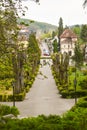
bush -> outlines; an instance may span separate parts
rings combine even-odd
[[[13,101],[13,95],[9,95],[5,94],[4,95],[2,94],[0,95],[0,99],[1,103],[3,101]],[[19,94],[15,94],[15,101],[23,101],[25,97],[26,94],[24,90],[23,92]]]
[[[9,114],[14,114],[12,115],[17,116],[19,113],[18,109],[16,107],[12,107],[5,105],[0,105],[0,116],[1,116]]]
[[[76,70],[76,68],[74,67],[70,67],[71,72],[75,72]]]
[[[27,118],[19,120],[20,119],[14,119],[16,120],[12,119],[8,120],[7,121],[6,123],[2,123],[2,125],[0,122],[0,129],[6,130],[10,129],[11,130],[87,130],[87,108],[83,109],[85,108],[77,108],[73,111],[71,110],[66,113],[61,117],[56,115],[51,115],[47,117],[47,116],[42,115],[38,117],[34,118]]]
[[[63,98],[67,98],[69,95],[68,91],[67,90],[63,90],[62,92],[61,90],[61,94]]]
[[[76,93],[77,97],[83,97],[87,95],[87,90],[77,90]]]
[[[26,93],[29,92],[30,87],[27,85],[25,88]]]
[[[25,97],[26,93],[24,92],[23,92],[19,94],[15,94],[15,101],[23,101]]]
[[[80,81],[79,85],[80,85],[82,89],[87,89],[87,78],[83,79],[82,81]]]
[[[87,94],[87,90],[77,90],[75,94],[75,92],[73,89],[72,90],[68,91],[70,90],[64,90],[60,91],[61,94],[63,98],[74,98],[76,94],[76,96],[77,98],[86,96]]]
[[[87,108],[87,95],[86,97],[80,98],[76,106],[78,107],[82,107]]]
[[[87,75],[87,70],[82,70],[83,74],[83,75]]]
[[[11,107],[11,113],[15,116],[17,116],[19,114],[19,110],[15,107],[13,107],[15,106]]]

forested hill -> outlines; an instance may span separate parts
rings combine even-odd
[[[40,22],[27,19],[18,19],[18,23],[20,24],[21,23],[25,23],[28,27],[29,25],[29,30],[37,32],[36,31],[46,32],[50,31],[57,30],[57,26],[49,24],[49,23]]]

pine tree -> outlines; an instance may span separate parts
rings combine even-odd
[[[59,38],[58,47],[58,51],[60,51],[60,35],[62,34],[63,30],[63,21],[61,17],[60,17],[59,21],[58,32],[58,40]]]

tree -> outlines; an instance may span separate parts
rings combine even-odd
[[[81,30],[81,35],[80,33],[81,36],[81,40],[82,38],[83,42],[87,42],[87,25],[82,25]]]
[[[58,44],[56,38],[53,42],[53,51],[54,53],[58,52]]]
[[[56,32],[54,30],[52,33],[52,39],[56,36]]]
[[[37,68],[40,58],[41,53],[39,48],[38,43],[36,39],[36,37],[34,33],[31,33],[29,37],[27,51],[27,60],[28,70],[26,72],[27,79],[30,79],[30,76],[34,74]]]
[[[63,31],[63,21],[61,17],[60,17],[59,21],[58,32],[58,38],[59,38]]]
[[[59,38],[58,47],[58,51],[60,51],[60,35],[62,34],[63,30],[63,21],[61,17],[60,17],[59,21],[58,32],[58,40]]]
[[[83,52],[80,48],[79,43],[76,43],[75,46],[74,54],[75,53],[73,57],[72,58],[75,62],[75,66],[78,68],[80,68],[83,63]]]
[[[23,78],[24,78],[23,74],[24,70],[23,69],[25,57],[24,59],[24,52],[25,54],[24,50],[21,50],[19,45],[18,44],[18,35],[19,29],[17,25],[18,11],[20,10],[24,16],[24,11],[22,10],[21,1],[23,0],[1,0],[0,3],[0,58],[6,59],[7,57],[8,59],[11,67],[12,67],[15,83],[15,93],[20,93],[23,88]],[[34,0],[35,2],[39,2],[38,0]],[[3,60],[2,60],[0,61],[5,61]]]
[[[65,85],[65,89],[69,90],[68,89],[68,74],[69,60],[69,56],[66,52],[64,55],[62,54],[55,53],[52,58],[53,60],[53,70],[55,71],[56,77],[58,80],[59,85],[62,85],[63,88]]]
[[[75,34],[79,37],[80,37],[81,29],[80,25],[75,25],[72,29]]]

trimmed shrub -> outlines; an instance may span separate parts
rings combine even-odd
[[[83,74],[83,75],[87,75],[87,70],[82,70]]]
[[[67,98],[69,95],[68,91],[67,90],[63,90],[62,92],[61,90],[61,94],[63,98]]]
[[[13,101],[13,95],[6,95],[8,94],[4,95],[2,95],[4,94],[0,95],[0,100],[1,102],[6,101]],[[23,90],[23,92],[19,94],[15,94],[15,101],[23,101],[25,97],[26,94]]]
[[[80,98],[77,104],[75,105],[78,107],[82,107],[87,108],[87,95],[86,97]]]
[[[5,105],[0,105],[0,116],[1,116],[9,114],[14,114],[12,115],[17,116],[19,113],[18,109],[16,107],[12,107]]]
[[[0,101],[3,101],[3,96],[4,95],[0,94]]]
[[[71,72],[75,72],[76,70],[76,68],[74,67],[70,67]]]
[[[25,92],[21,92],[23,93],[13,95],[15,96],[15,101],[23,101],[25,97],[26,93]]]
[[[83,97],[87,95],[87,90],[77,90],[76,93],[77,97]]]
[[[25,89],[26,93],[29,92],[30,88],[27,84],[27,88],[26,86]]]
[[[82,89],[87,89],[87,78],[83,79],[82,81],[80,81],[79,85],[80,85]]]
[[[64,90],[60,91],[60,92],[63,98],[70,98],[68,97],[72,98],[76,97],[74,96],[76,95],[77,98],[86,96],[87,94],[87,90],[77,90],[75,94],[75,92],[74,90],[69,90],[71,91],[67,90]]]

